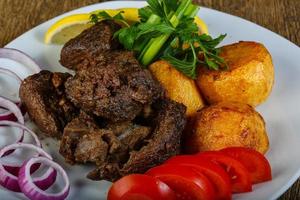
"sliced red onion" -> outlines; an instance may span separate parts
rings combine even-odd
[[[70,188],[70,184],[66,173],[62,167],[56,163],[44,157],[34,157],[25,162],[22,166],[19,173],[19,184],[21,189],[25,196],[32,200],[62,200],[66,199],[69,193]],[[40,189],[34,184],[34,180],[32,180],[30,173],[30,167],[36,163],[40,163],[48,166],[55,169],[61,174],[63,179],[64,179],[65,185],[63,189],[58,193],[47,193],[47,192]]]
[[[18,180],[20,178],[8,172],[4,167],[4,165],[0,159],[0,185],[1,185],[9,190],[16,192],[21,192],[21,191]],[[29,149],[36,151],[38,155],[40,155],[52,160],[52,157],[42,149],[32,144],[18,143],[14,143],[16,144],[12,144],[5,147],[0,150],[0,158],[4,156],[5,152],[13,150],[20,148]],[[56,177],[56,173],[54,168],[49,168],[45,174],[41,177],[33,179],[33,182],[43,189],[47,189],[49,187],[54,183]],[[21,166],[19,173],[20,173],[22,167]],[[31,174],[32,172],[34,170],[31,170]]]
[[[22,113],[20,109],[16,104],[9,100],[4,97],[0,96],[0,107],[8,109],[8,112],[2,113],[0,115],[0,122],[3,120],[8,120],[10,121],[14,119],[15,116],[20,124],[24,124],[24,118]],[[16,142],[22,142],[24,137],[24,130],[22,129],[20,133],[19,137]],[[9,151],[4,155],[8,155],[14,151]],[[36,134],[33,134],[33,138],[34,136]],[[6,123],[5,125],[7,125]]]
[[[7,126],[20,128],[22,130],[20,134],[21,135],[17,141],[16,142],[16,143],[21,142],[23,141],[24,135],[24,131],[25,131],[30,134],[33,138],[36,146],[41,147],[41,143],[36,134],[37,133],[35,133],[24,125],[16,122],[8,121],[0,121],[0,126]],[[4,166],[6,170],[13,174],[17,174],[19,170],[20,166],[11,164],[5,164]],[[0,156],[1,157],[2,157],[6,156],[10,154],[15,150],[10,150],[5,152],[4,153],[4,154]],[[1,149],[0,153],[2,151]],[[36,156],[38,155],[37,153]]]
[[[23,52],[19,50],[10,48],[0,48],[0,58],[5,58],[13,60],[22,64],[31,69],[33,73],[37,73],[41,70],[39,66],[30,56]]]
[[[21,77],[20,77],[14,72],[8,69],[0,67],[0,73],[1,73],[14,77],[20,84],[22,81]]]
[[[20,109],[15,103],[8,99],[4,97],[0,96],[0,107],[4,108],[8,110],[8,112],[2,113],[0,115],[0,121],[3,120],[11,120],[10,114],[11,116],[12,112],[17,119],[19,123],[24,124],[24,118]]]
[[[41,145],[40,141],[35,133],[31,130],[25,126],[19,123],[10,121],[0,121],[0,126],[7,126],[16,127],[20,129],[21,131],[19,139],[14,143],[21,142],[22,142],[24,137],[24,131],[28,132],[34,140],[36,146],[41,147]],[[2,166],[6,169],[5,170],[12,174],[16,176],[18,176],[19,170],[20,170],[20,166],[16,164],[9,163]],[[4,157],[14,152],[14,150],[10,150],[6,152],[5,152],[2,157]],[[32,173],[36,171],[41,166],[37,165],[32,169]],[[33,154],[36,156],[38,156],[38,152],[37,154]]]

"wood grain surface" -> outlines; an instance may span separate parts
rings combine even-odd
[[[203,6],[208,7],[236,15],[254,22],[263,26],[283,36],[300,46],[300,0],[196,0],[194,1]],[[39,24],[67,11],[102,1],[100,0],[0,0],[0,47],[2,47],[9,42],[21,34]],[[300,199],[300,179],[279,199],[282,200],[296,200]]]

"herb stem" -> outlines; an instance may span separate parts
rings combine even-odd
[[[146,22],[148,24],[153,24],[153,25],[158,23],[162,20],[161,19],[158,15],[154,14],[152,14]]]
[[[183,14],[186,16],[196,16],[200,9],[200,7],[192,4],[190,5],[189,5],[185,13]]]
[[[145,66],[149,65],[151,62],[156,56],[160,51],[162,47],[168,39],[170,36],[170,34],[166,34],[152,39],[149,42],[146,46],[141,53],[139,57],[140,62]],[[190,0],[183,0],[174,14],[169,20],[173,27],[177,27],[178,23],[179,25],[179,20],[184,16],[193,17],[195,16],[198,10],[198,6],[191,6],[192,1]]]

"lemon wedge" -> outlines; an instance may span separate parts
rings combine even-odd
[[[198,26],[200,30],[200,33],[203,34],[209,34],[207,25],[206,24],[203,20],[196,16],[194,20],[194,21]]]
[[[76,37],[79,34],[84,30],[88,28],[93,25],[90,23],[88,23],[89,21],[90,14],[74,14],[76,15],[71,15],[63,18],[59,20],[50,27],[47,31],[45,35],[44,42],[47,44],[53,43],[56,44],[63,44],[65,43],[72,38]]]
[[[92,23],[89,23],[91,14],[95,14],[103,11],[107,12],[111,17],[117,14],[121,11],[123,11],[122,15],[126,21],[130,23],[135,22],[139,20],[138,9],[136,8],[122,8],[120,9],[115,9],[97,10],[90,13],[82,14],[76,14],[64,17],[56,22],[49,28],[45,34],[44,41],[47,44],[65,44],[66,42],[80,34],[82,31],[92,26]],[[207,26],[204,21],[197,17],[195,17],[195,23],[200,27],[200,32],[208,34],[208,30]]]

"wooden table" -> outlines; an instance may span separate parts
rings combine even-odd
[[[209,7],[239,16],[261,25],[285,37],[300,46],[300,0],[194,0],[198,3],[203,6]],[[99,2],[102,0],[0,0],[0,47],[2,47],[9,42],[24,32],[43,22],[67,11],[87,5]],[[293,200],[300,199],[300,180],[299,180],[279,199],[284,200]]]

